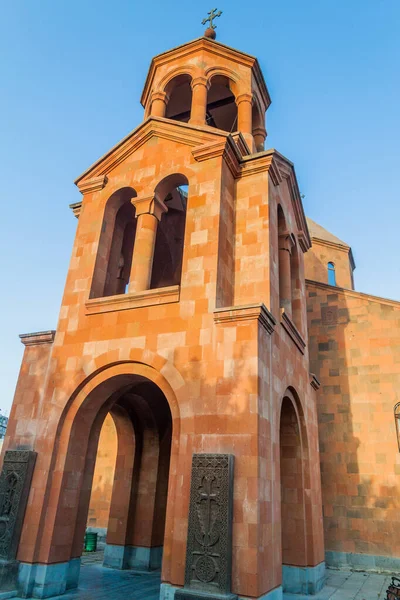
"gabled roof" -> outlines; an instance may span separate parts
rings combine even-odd
[[[340,239],[308,217],[306,217],[308,227],[310,234],[311,240],[317,240],[338,246],[348,252],[350,261],[351,267],[354,270],[356,267],[352,250],[350,246],[345,242]]]
[[[325,241],[350,248],[350,246],[345,242],[341,240],[323,227],[308,217],[306,217],[307,223],[309,230],[311,238],[319,239]]]

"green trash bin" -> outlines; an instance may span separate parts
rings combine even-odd
[[[87,532],[85,536],[84,549],[87,552],[95,552],[97,549],[97,541],[98,533],[88,532]]]

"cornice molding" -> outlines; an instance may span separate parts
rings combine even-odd
[[[251,151],[246,141],[241,132],[236,132],[232,134],[231,135],[231,136],[235,143],[238,149],[240,156],[243,157],[251,154]]]
[[[298,230],[299,234],[302,233],[300,246],[303,252],[306,252],[311,246],[311,240],[303,207],[294,167],[293,163],[277,151],[273,150],[276,161],[282,180],[286,180],[290,196]]]
[[[160,117],[149,116],[147,120],[140,125],[117,144],[108,152],[100,158],[88,169],[75,180],[75,184],[80,188],[88,181],[98,177],[103,176],[111,171],[150,139],[155,136],[191,146],[198,146],[210,141],[218,139],[226,139],[230,134],[210,127],[201,127]]]
[[[330,285],[325,283],[315,281],[307,279],[305,281],[307,289],[307,286],[320,289],[328,293],[340,294],[344,296],[348,296],[360,299],[363,299],[394,307],[395,308],[400,309],[400,301],[379,297],[349,289]]]
[[[310,384],[313,389],[317,391],[320,388],[321,384],[319,380],[317,378],[315,374],[311,373],[310,374]]]
[[[19,337],[22,343],[26,346],[34,346],[47,344],[51,344],[53,343],[56,331],[54,330],[47,330],[49,331],[44,331],[24,334],[20,334]]]
[[[69,205],[69,207],[73,212],[74,216],[79,219],[82,207],[82,201],[78,201],[80,202],[73,203]]]
[[[311,239],[313,244],[321,245],[334,248],[338,250],[342,251],[348,254],[350,250],[350,246],[343,244],[336,243],[331,241],[325,240],[324,239],[312,236]]]
[[[312,245],[320,245],[338,250],[348,254],[349,259],[352,270],[354,271],[356,267],[352,250],[352,248],[346,244],[337,243],[313,236],[311,237]]]
[[[130,293],[111,296],[100,298],[88,299],[85,304],[86,311],[86,315],[96,314],[124,310],[139,308],[156,305],[179,302],[180,292],[180,286],[176,285],[163,288],[148,290],[140,292]]]
[[[304,354],[304,352],[306,345],[305,341],[290,317],[285,313],[284,309],[281,309],[281,324],[301,353]]]
[[[79,189],[83,195],[99,191],[103,189],[108,183],[108,179],[106,175],[102,174],[103,175],[96,176],[89,179],[85,179],[85,180],[76,184]]]
[[[261,152],[247,156],[242,157],[240,177],[250,176],[260,172],[267,171],[271,177],[274,186],[278,186],[282,180],[279,170],[274,159],[274,153]]]
[[[201,162],[221,156],[225,161],[234,177],[236,179],[240,171],[240,163],[241,157],[238,149],[232,137],[230,136],[224,140],[208,143],[193,149],[192,154],[194,158],[197,162]]]
[[[299,244],[300,247],[304,254],[306,252],[309,248],[307,244],[307,238],[304,232],[303,231],[299,231],[297,234],[297,237]]]
[[[276,325],[276,321],[272,314],[268,310],[263,303],[257,304],[240,306],[236,306],[220,308],[214,310],[214,322],[217,324],[234,324],[245,321],[258,321],[261,326],[270,334],[272,334]]]

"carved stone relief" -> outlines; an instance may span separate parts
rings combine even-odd
[[[184,600],[213,599],[213,597],[234,599],[238,597],[231,594],[232,532],[233,478],[233,469],[234,459],[233,455],[223,454],[193,454],[189,515],[185,579],[185,588],[176,592],[175,597]]]
[[[9,450],[5,452],[3,467],[0,477],[0,559],[5,560],[15,560],[22,527],[31,481],[34,466],[36,458],[36,452],[19,450]]]

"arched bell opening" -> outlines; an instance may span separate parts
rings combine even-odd
[[[130,200],[137,195],[135,189],[127,187],[114,192],[108,200],[105,208],[91,288],[90,298],[109,296],[125,293],[128,287],[136,230],[135,210]]]
[[[238,111],[235,100],[235,96],[232,91],[231,86],[231,82],[226,76],[220,75],[215,75],[211,80],[207,95],[206,118],[206,124],[213,127],[220,129],[227,132],[235,132],[238,128]]]
[[[184,175],[177,173],[166,177],[155,187],[155,196],[166,205],[168,210],[163,214],[157,229],[150,288],[153,289],[171,286],[180,284],[181,279],[186,218],[188,195],[188,180]]]
[[[181,74],[172,79],[167,85],[165,90],[167,94],[168,100],[166,108],[165,117],[174,120],[187,123],[190,120],[192,100],[191,76],[186,74]]]

